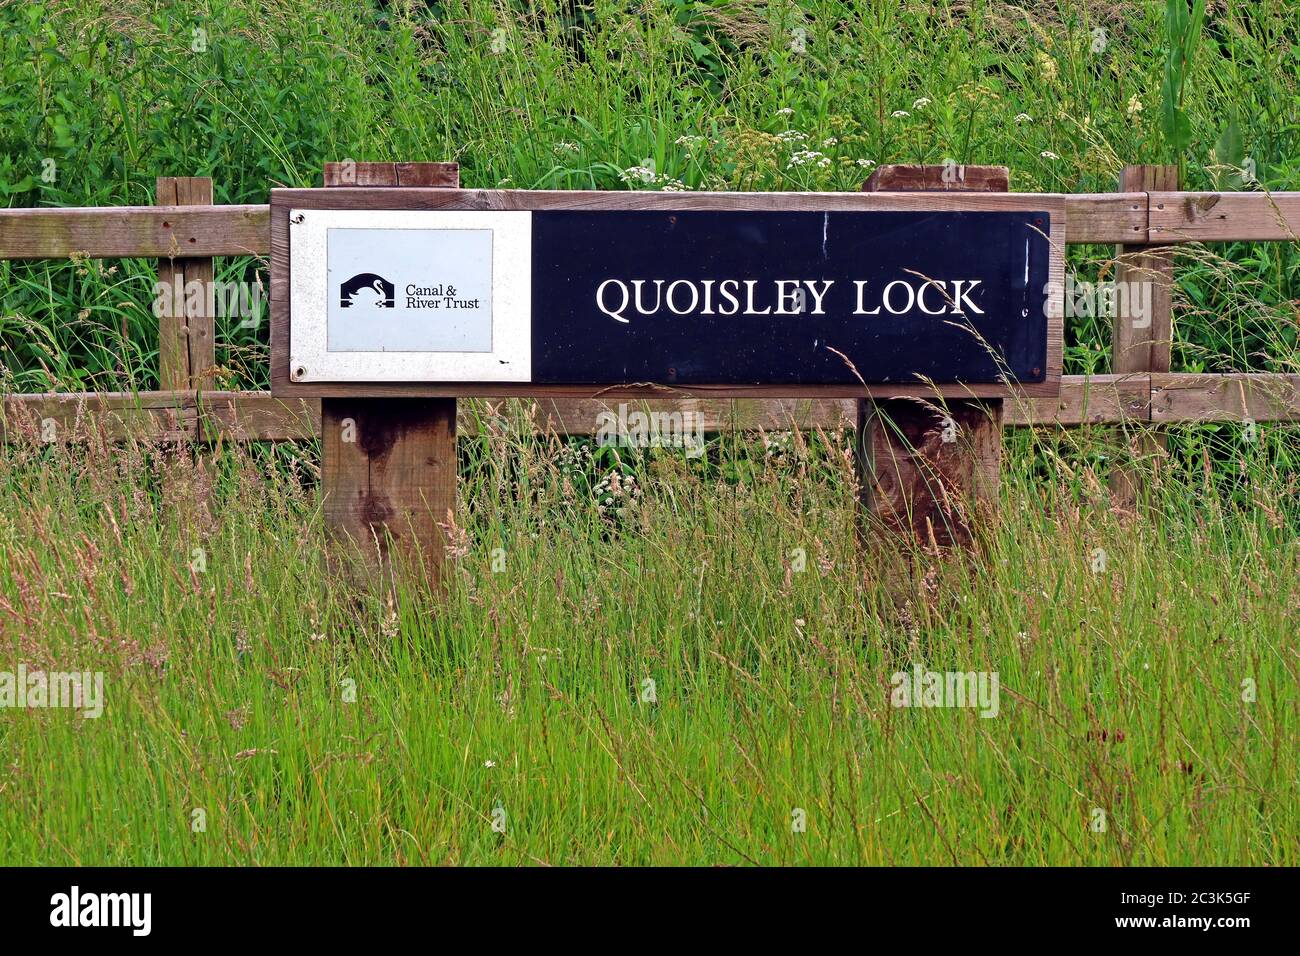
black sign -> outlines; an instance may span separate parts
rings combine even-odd
[[[1043,382],[1047,371],[1048,212],[1034,211],[852,212],[714,211],[545,211],[532,214],[532,381],[539,384],[754,384],[960,383]]]

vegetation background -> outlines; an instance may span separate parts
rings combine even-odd
[[[530,436],[515,405],[476,405],[482,435],[462,442],[462,502],[451,524],[457,588],[444,606],[404,580],[357,601],[326,571],[312,445],[176,451],[146,439],[68,447],[15,440],[0,455],[0,665],[106,671],[106,715],[96,721],[57,711],[0,711],[0,860],[9,863],[1296,863],[1300,837],[1297,617],[1300,610],[1300,438],[1294,425],[1232,423],[1171,428],[1168,454],[1145,461],[1153,493],[1138,514],[1114,506],[1106,475],[1131,447],[1113,428],[1009,433],[1002,509],[972,556],[855,548],[851,435],[799,432],[714,438],[704,459]],[[1186,188],[1300,189],[1300,18],[1289,0],[1212,3],[1187,63],[1156,2],[685,2],[149,2],[0,2],[0,195],[9,206],[151,204],[155,175],[211,175],[219,202],[264,202],[271,184],[317,186],[325,160],[457,160],[471,188],[854,190],[880,162],[1005,163],[1016,191],[1110,191],[1126,162],[1179,162]],[[0,263],[0,391],[150,389],[158,384],[153,261]],[[1300,258],[1293,242],[1188,247],[1178,258],[1174,370],[1300,372]],[[890,674],[914,666],[1001,674],[1001,714],[890,708]],[[266,322],[221,321],[211,388],[266,386]],[[1108,371],[1109,318],[1073,317],[1067,327],[1066,373]],[[1072,247],[1070,264],[1082,279],[1113,271],[1113,248]],[[218,278],[266,283],[266,262],[220,259]]]

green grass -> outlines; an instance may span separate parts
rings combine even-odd
[[[362,595],[326,565],[314,447],[220,449],[166,448],[144,439],[67,448],[24,437],[0,450],[0,666],[105,672],[105,715],[88,720],[60,710],[0,710],[0,859],[7,863],[643,863],[1296,864],[1300,837],[1300,627],[1300,438],[1294,425],[1235,423],[1173,428],[1167,457],[1134,462],[1112,431],[1008,432],[1001,507],[972,555],[857,545],[849,435],[714,438],[705,461],[667,452],[619,457],[583,442],[526,436],[510,404],[483,437],[463,441],[453,592],[441,602],[403,578]],[[876,162],[1006,163],[1016,190],[1111,191],[1123,163],[1183,161],[1187,188],[1214,188],[1232,177],[1214,151],[1231,117],[1264,189],[1300,190],[1300,39],[1289,1],[1216,3],[1184,90],[1191,145],[1177,157],[1160,136],[1158,92],[1166,55],[1161,4],[1140,2],[613,3],[357,3],[338,0],[0,3],[0,194],[10,206],[149,204],[155,175],[212,175],[219,202],[265,202],[270,184],[318,185],[325,160],[459,160],[468,187],[855,190]],[[150,389],[158,382],[153,262],[0,263],[0,391]],[[1298,372],[1300,264],[1294,243],[1187,246],[1176,259],[1174,370]],[[891,674],[912,668],[998,672],[1000,713],[890,707]],[[214,387],[266,387],[267,329],[220,319]],[[1066,372],[1107,372],[1109,319],[1069,319]],[[1151,474],[1152,497],[1137,514],[1118,511],[1106,487],[1117,460]],[[1110,275],[1114,249],[1078,246],[1069,255],[1081,279]],[[218,279],[267,280],[264,260],[219,259]],[[604,511],[611,472],[640,489],[635,504]],[[625,174],[652,161],[651,184]]]
[[[53,710],[0,711],[0,857],[11,863],[681,863],[1296,864],[1300,833],[1297,619],[1300,609],[1297,483],[1273,470],[1270,432],[1238,456],[1249,495],[1235,503],[1233,482],[1208,481],[1195,455],[1160,470],[1150,518],[1117,515],[1084,446],[1015,448],[1000,509],[975,555],[943,557],[856,546],[849,436],[798,435],[778,453],[739,439],[713,444],[706,462],[663,451],[621,465],[564,443],[536,443],[500,423],[491,437],[466,442],[452,597],[439,604],[405,579],[362,596],[322,567],[325,539],[312,485],[262,456],[230,451],[198,472],[191,458],[136,442],[124,449],[14,445],[0,464],[0,633],[16,658],[49,670],[104,670],[106,710],[98,720]],[[998,672],[1001,692],[996,718],[965,709],[903,709],[890,706],[891,674],[913,668]],[[591,487],[613,468],[643,489],[602,513]],[[791,832],[795,809],[806,812],[806,831]],[[505,834],[491,828],[496,807],[505,809]],[[206,830],[193,832],[194,809],[206,812]]]
[[[318,186],[326,160],[457,160],[467,187],[604,189],[856,190],[876,163],[1007,164],[1016,191],[1112,192],[1123,164],[1183,161],[1186,189],[1240,188],[1230,164],[1252,159],[1260,190],[1300,190],[1300,37],[1291,0],[1215,2],[1182,92],[1191,138],[1185,155],[1172,153],[1160,129],[1161,90],[1167,43],[1163,4],[1146,0],[863,2],[559,2],[280,0],[0,2],[0,203],[13,206],[150,204],[157,175],[208,175],[220,203],[265,203],[271,185]],[[157,384],[157,321],[151,314],[153,263],[129,261],[110,264],[0,263],[0,366],[15,391],[152,388]],[[1294,243],[1229,244],[1180,257],[1173,369],[1192,371],[1298,371],[1300,261]],[[266,387],[268,329],[220,319],[214,387]],[[1109,321],[1071,317],[1066,327],[1066,373],[1108,371]],[[1083,280],[1113,273],[1113,248],[1071,247],[1071,264]],[[264,260],[220,259],[218,279],[268,280]],[[649,162],[656,174],[649,184],[625,173]]]

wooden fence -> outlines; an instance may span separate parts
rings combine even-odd
[[[1176,192],[1169,167],[1135,166],[1125,170],[1117,193],[1065,195],[1067,244],[1116,244],[1121,256],[1120,279],[1151,278],[1158,286],[1151,323],[1143,328],[1117,320],[1112,334],[1113,374],[1064,377],[1059,398],[1012,397],[1005,404],[1004,424],[1022,426],[1300,420],[1300,374],[1194,374],[1170,372],[1172,325],[1170,258],[1160,248],[1195,242],[1260,241],[1295,242],[1300,231],[1300,194]],[[215,362],[215,315],[160,318],[160,391],[140,393],[51,393],[3,395],[0,435],[39,434],[42,422],[53,420],[60,440],[72,440],[94,431],[117,437],[131,431],[179,438],[274,441],[310,438],[320,433],[320,401],[282,401],[265,392],[207,391],[205,377]],[[213,205],[211,179],[166,177],[157,179],[158,206],[0,209],[0,259],[153,257],[159,259],[161,280],[212,280],[214,256],[270,255],[269,207],[265,205]],[[649,408],[697,412],[707,430],[855,424],[857,399],[666,399],[649,401]],[[535,401],[534,425],[563,434],[594,433],[599,412],[620,401],[614,394],[604,399],[547,399]],[[462,410],[461,433],[474,433],[474,417]]]

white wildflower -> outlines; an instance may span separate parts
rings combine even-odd
[[[646,166],[634,166],[621,171],[620,176],[621,180],[626,183],[653,184],[656,178],[655,170]]]
[[[820,152],[811,150],[801,150],[791,155],[787,168],[792,169],[799,166],[815,165],[821,168],[828,168],[831,164],[831,160]]]

